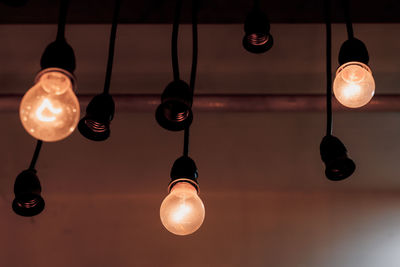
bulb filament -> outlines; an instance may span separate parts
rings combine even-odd
[[[362,92],[362,90],[360,86],[356,84],[349,84],[345,89],[343,92],[344,97],[348,99],[351,98],[359,96]]]
[[[174,212],[173,216],[173,220],[178,223],[182,223],[186,216],[190,214],[191,210],[191,207],[185,204],[180,204],[179,208]]]
[[[44,114],[46,109],[51,113],[56,115],[62,112],[62,108],[55,108],[52,104],[49,99],[45,98],[42,103],[36,111],[36,115],[39,120],[45,122],[51,122],[56,120],[56,116],[51,116]]]

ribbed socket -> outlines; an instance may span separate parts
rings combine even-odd
[[[167,130],[174,131],[179,131],[183,130],[191,125],[193,118],[193,114],[191,108],[192,107],[193,95],[192,91],[189,87],[188,84],[181,80],[177,81],[174,81],[169,84],[164,91],[161,97],[161,103],[158,107],[156,111],[156,119],[160,126]]]
[[[71,46],[64,40],[57,40],[47,46],[42,56],[40,64],[42,69],[53,68],[60,68],[66,70],[71,73],[73,73],[76,67],[75,58],[74,52]]]
[[[338,60],[340,65],[342,65],[349,62],[361,62],[367,65],[368,65],[369,60],[369,56],[368,51],[364,43],[358,39],[354,38],[351,38],[343,43],[341,47],[339,52],[339,56]]]
[[[171,188],[178,182],[184,181],[189,183],[192,184],[198,191],[198,185],[197,181],[198,175],[198,171],[195,162],[190,157],[186,156],[182,156],[175,161],[172,167],[170,175],[171,177],[171,181],[169,187],[170,188]]]
[[[80,121],[78,125],[78,129],[81,134],[88,139],[94,141],[103,141],[109,138],[111,130],[110,129],[110,124],[113,118],[115,110],[115,105],[112,96],[108,94],[101,94],[96,96],[91,100],[86,109],[86,115]]]
[[[273,45],[273,38],[270,32],[270,24],[266,14],[257,9],[253,9],[246,18],[244,26],[245,34],[243,41],[243,45],[246,50],[252,53],[262,53],[268,51]]]
[[[41,196],[41,186],[35,170],[28,169],[20,173],[17,177],[14,186],[14,190],[15,198],[12,204],[12,207],[15,213],[21,216],[31,217],[37,215],[42,212],[45,206],[45,202]]]
[[[321,157],[326,167],[325,174],[327,178],[333,181],[339,181],[347,178],[352,175],[356,167],[353,161],[348,157],[346,148],[342,142],[338,138],[331,135],[326,135],[323,139],[320,145],[320,151]]]

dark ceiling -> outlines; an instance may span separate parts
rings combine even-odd
[[[285,1],[260,1],[262,8],[268,15],[272,23],[323,23],[323,0],[304,1],[300,0],[287,0]],[[28,0],[25,5],[18,7],[11,7],[1,2],[0,9],[0,23],[4,24],[41,23],[53,23],[57,22],[59,1],[47,0]],[[163,0],[146,0],[136,1],[124,0],[122,6],[121,23],[171,23],[174,9],[175,1]],[[247,13],[252,8],[252,0],[238,0],[232,1],[224,0],[200,0],[199,22],[208,24],[217,23],[242,23]],[[373,1],[353,0],[350,4],[353,21],[361,23],[393,23],[400,22],[400,1],[390,0]],[[85,24],[94,24],[109,23],[111,19],[114,0],[71,0],[68,18],[68,23]],[[343,22],[343,16],[342,1],[332,1],[332,14],[334,22]],[[185,1],[182,18],[183,22],[190,22],[190,9],[191,1]],[[14,3],[22,0],[1,0]]]

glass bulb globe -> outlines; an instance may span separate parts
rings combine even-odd
[[[78,100],[73,91],[73,75],[62,69],[54,68],[50,68],[44,70],[38,74],[35,85],[27,91],[22,100],[20,106],[20,119],[25,130],[36,139],[42,140],[48,142],[53,142],[61,140],[69,136],[74,130],[78,123],[80,115],[80,108]]]
[[[199,229],[203,222],[205,217],[205,209],[203,203],[199,197],[196,188],[189,183],[182,181],[184,182],[179,182],[172,187],[170,193],[163,201],[160,208],[160,215],[162,223],[167,230],[176,235],[188,235]]]
[[[367,65],[360,62],[349,62],[339,67],[337,71],[333,86],[334,95],[339,102],[346,107],[355,108],[361,107],[367,104],[372,98],[374,94],[375,90],[375,83],[370,69]]]

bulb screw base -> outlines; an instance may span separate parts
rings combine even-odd
[[[197,181],[198,175],[198,171],[195,163],[194,160],[187,156],[182,156],[175,161],[172,167],[170,175],[171,177],[171,181],[169,185],[169,190],[176,184],[179,182],[187,182],[191,184],[195,187],[198,192],[199,190],[199,186]]]
[[[159,125],[163,128],[170,131],[180,131],[190,126],[193,120],[193,114],[191,109],[192,105],[193,97],[193,93],[188,84],[181,80],[177,80],[179,81],[174,81],[168,84],[161,97],[161,103],[158,107],[156,111],[156,119]]]
[[[258,54],[259,53],[263,53],[267,51],[272,48],[273,44],[273,38],[270,32],[270,24],[268,19],[265,13],[261,12],[258,8],[254,8],[249,14],[246,18],[244,26],[245,35],[242,42],[245,49],[249,52]]]
[[[107,94],[99,94],[92,99],[88,105],[86,109],[86,116],[81,119],[78,125],[78,129],[81,134],[88,139],[94,141],[103,141],[110,137],[110,124],[113,118],[115,110],[115,104],[113,99],[111,95]]]
[[[37,215],[43,211],[45,206],[45,202],[41,196],[41,186],[35,170],[29,169],[20,173],[17,177],[14,186],[14,190],[15,198],[12,204],[12,208],[15,213],[21,216],[30,217]]]
[[[60,39],[62,40],[57,40],[49,44],[46,48],[42,56],[40,64],[42,69],[53,68],[59,68],[64,69],[71,73],[73,73],[76,67],[75,58],[74,52],[71,46],[67,43],[65,39]]]
[[[351,38],[351,39],[346,40],[342,45],[339,52],[339,56],[338,60],[340,65],[342,65],[346,63],[355,61],[357,62],[361,62],[367,65],[368,65],[369,60],[369,56],[368,51],[365,44],[360,40],[355,38]]]
[[[354,162],[347,156],[347,151],[344,145],[338,138],[331,135],[326,135],[323,139],[320,145],[320,151],[321,157],[326,166],[325,173],[326,177],[330,180],[334,181],[338,181],[346,179],[354,173],[356,166]]]

